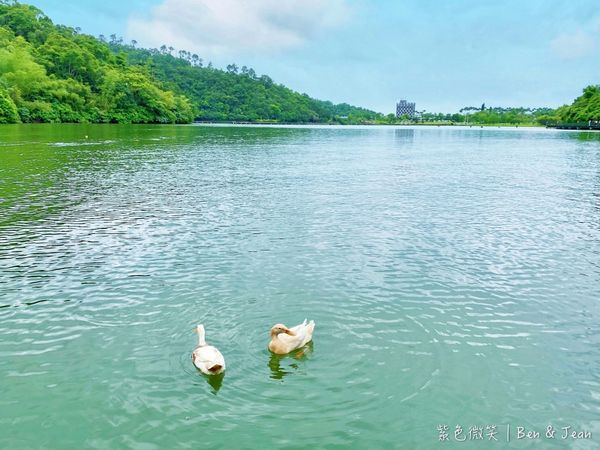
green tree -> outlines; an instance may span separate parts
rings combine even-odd
[[[35,7],[29,5],[5,1],[0,3],[0,27],[4,27],[13,31],[16,35],[21,36],[32,42],[41,43],[52,29],[53,25],[51,21],[42,11]]]
[[[0,89],[0,123],[16,123],[20,122],[20,120],[16,105],[5,89]]]
[[[66,38],[55,32],[50,34],[45,43],[36,50],[39,58],[46,67],[49,73],[53,74],[60,78],[71,78],[94,86],[98,81],[100,77],[98,60],[91,52],[77,44],[74,40]]]

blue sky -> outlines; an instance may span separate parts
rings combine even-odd
[[[294,89],[318,98],[364,106],[386,113],[392,112],[396,100],[403,98],[416,102],[418,110],[454,112],[464,106],[486,104],[492,106],[558,106],[572,101],[586,85],[600,83],[600,11],[595,0],[505,0],[501,1],[481,0],[195,0],[80,0],[76,3],[62,0],[23,0],[41,8],[57,23],[80,27],[89,34],[117,34],[146,46],[170,45],[198,53],[205,60],[222,67],[231,62],[251,67]]]

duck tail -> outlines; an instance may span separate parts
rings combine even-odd
[[[224,367],[220,364],[216,364],[208,368],[209,371],[213,373],[215,373],[221,370]]]

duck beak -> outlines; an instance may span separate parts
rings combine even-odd
[[[291,336],[296,336],[296,334],[292,331],[289,329],[288,329],[284,332],[287,334]]]

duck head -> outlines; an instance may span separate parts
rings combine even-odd
[[[276,324],[271,328],[271,332],[270,333],[271,337],[275,337],[279,335],[284,333],[287,334],[291,336],[295,336],[295,333],[282,324]]]

